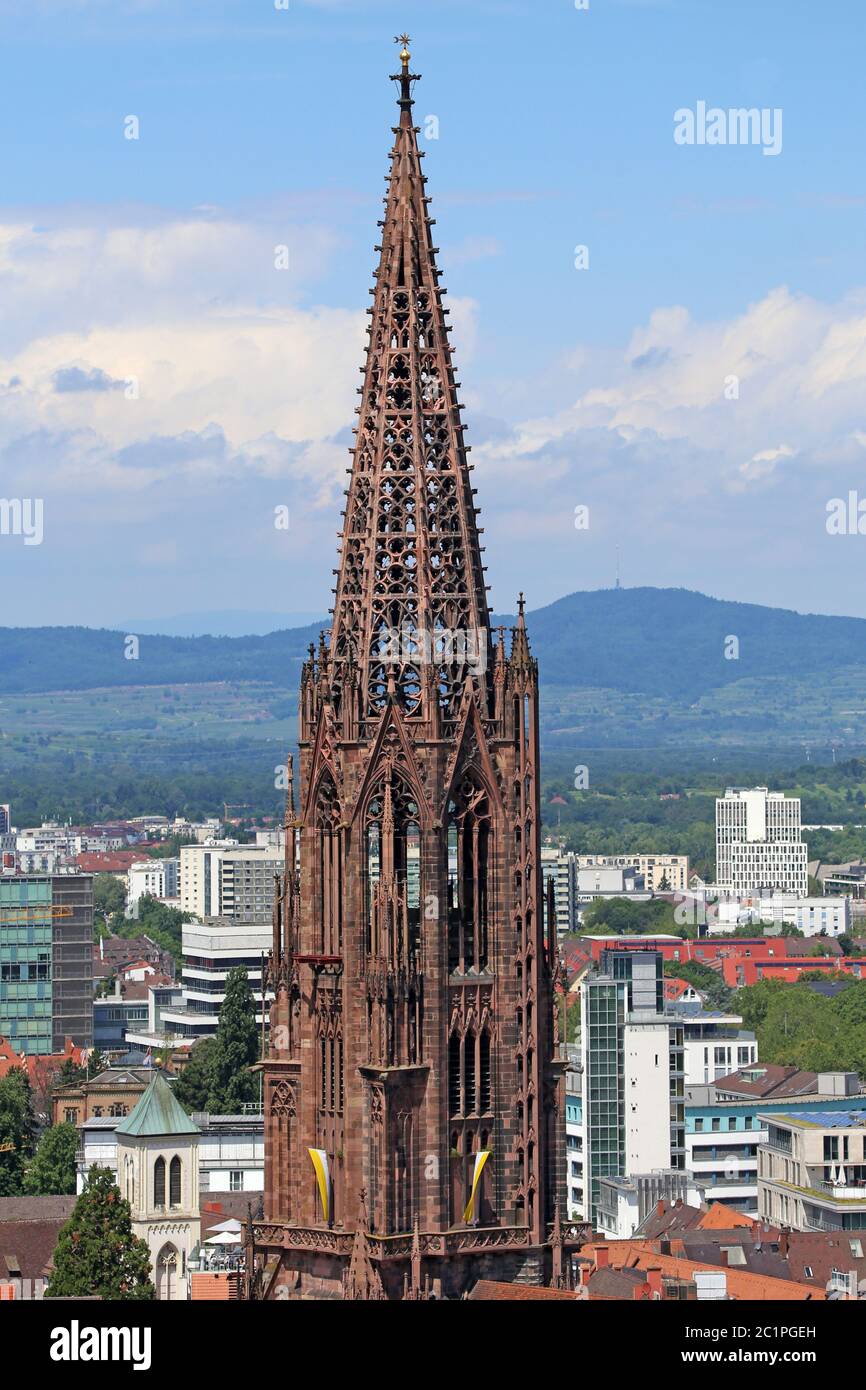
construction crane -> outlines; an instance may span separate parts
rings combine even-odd
[[[250,810],[253,808],[248,804],[234,804],[224,803],[224,820],[228,821],[230,811],[237,811]]]
[[[46,917],[57,918],[65,918],[73,916],[73,909],[70,905],[34,904],[24,906],[20,905],[13,905],[7,906],[0,903],[0,924],[7,925]]]

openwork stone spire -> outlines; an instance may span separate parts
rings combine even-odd
[[[410,56],[404,42],[396,129],[368,356],[330,645],[312,648],[300,679],[298,813],[290,774],[286,813],[287,853],[267,977],[275,993],[262,1087],[265,1122],[265,1217],[255,1230],[257,1268],[269,1271],[265,1297],[460,1298],[483,1263],[507,1278],[552,1276],[552,1222],[565,1171],[562,1073],[566,1062],[556,1056],[551,974],[556,920],[552,909],[545,929],[540,833],[538,674],[521,605],[509,652],[504,629],[492,649],[479,543],[412,115]]]
[[[382,711],[390,693],[407,715],[422,714],[424,681],[432,679],[444,719],[455,718],[468,669],[477,675],[487,668],[489,621],[479,541],[442,298],[417,139],[412,114],[410,55],[403,35],[402,71],[394,76],[400,91],[380,251],[353,465],[345,515],[331,641],[335,680],[339,680],[340,664],[352,659],[359,669],[361,719],[369,719]]]

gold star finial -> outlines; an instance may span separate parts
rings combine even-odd
[[[408,64],[411,58],[411,54],[409,50],[409,45],[411,41],[410,36],[406,33],[395,37],[395,43],[403,45],[400,55],[404,68],[408,67]]]

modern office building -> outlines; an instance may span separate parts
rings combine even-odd
[[[266,846],[239,846],[234,843],[213,843],[181,846],[180,857],[180,905],[182,910],[201,918],[217,917],[271,924],[274,878],[283,868],[283,853]]]
[[[0,876],[0,1031],[18,1052],[37,1055],[63,1052],[67,1037],[76,1045],[90,1047],[93,1039],[92,995],[93,991],[92,933],[93,919],[92,875],[73,873]]]
[[[861,908],[866,895],[866,863],[862,859],[839,864],[833,864],[816,861],[810,871],[820,884],[825,895],[844,895],[850,897]]]
[[[684,1126],[683,1021],[665,1012],[663,989],[663,956],[652,948],[644,951],[604,951],[598,971],[586,977],[581,987],[582,1021],[581,1042],[584,1216],[595,1224],[598,1218],[601,1179],[685,1167]]]
[[[758,1211],[760,1218],[801,1231],[825,1231],[866,1232],[866,1096],[858,1109],[794,1109],[783,1115],[771,1112],[761,1117],[767,1136],[758,1148]]]
[[[119,993],[93,1000],[93,1037],[94,1045],[100,1052],[115,1051],[128,1047],[127,1036],[146,1029],[148,1018],[148,1004],[146,998],[123,998]]]
[[[687,1086],[685,1101],[685,1136],[687,1168],[705,1189],[706,1200],[729,1206],[748,1215],[758,1216],[758,1150],[767,1140],[767,1114],[784,1116],[794,1110],[809,1114],[827,1109],[859,1111],[866,1107],[866,1097],[860,1094],[858,1077],[850,1073],[809,1073],[790,1067],[763,1064],[751,1066],[709,1085]]]
[[[161,1009],[160,1022],[167,1042],[214,1035],[216,1031],[229,971],[236,966],[246,966],[250,986],[257,1001],[257,1024],[262,1024],[262,958],[271,947],[271,929],[255,923],[225,919],[208,919],[202,923],[184,923],[182,930],[182,1004],[167,1004]]]
[[[742,1029],[742,1016],[698,1009],[691,1006],[680,1007],[675,1004],[670,1007],[679,1017],[683,1027],[684,1080],[687,1087],[712,1082],[742,1068],[755,1064],[758,1059],[758,1046],[754,1033]]]
[[[716,883],[719,888],[736,894],[765,890],[776,890],[805,897],[807,893],[807,846],[801,839],[801,799],[770,791],[765,786],[751,789],[730,788],[716,802]]]

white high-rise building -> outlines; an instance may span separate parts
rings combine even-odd
[[[175,1041],[215,1035],[219,1020],[219,1012],[225,997],[228,976],[233,967],[246,967],[249,984],[256,1002],[256,1023],[260,1028],[263,1022],[262,981],[262,963],[272,944],[272,927],[261,923],[239,921],[233,918],[208,918],[202,923],[185,923],[182,928],[182,1002],[165,1005],[161,1011],[161,1027],[166,1037]]]
[[[716,800],[716,881],[719,888],[734,893],[774,890],[805,897],[808,890],[807,867],[807,846],[801,839],[801,799],[770,791],[765,786],[751,789],[728,788],[724,797]]]
[[[212,842],[199,845],[183,845],[180,852],[180,905],[182,910],[203,918],[215,917],[236,918],[249,922],[270,923],[274,888],[274,875],[283,869],[283,854],[270,846],[237,845],[231,842]]]

